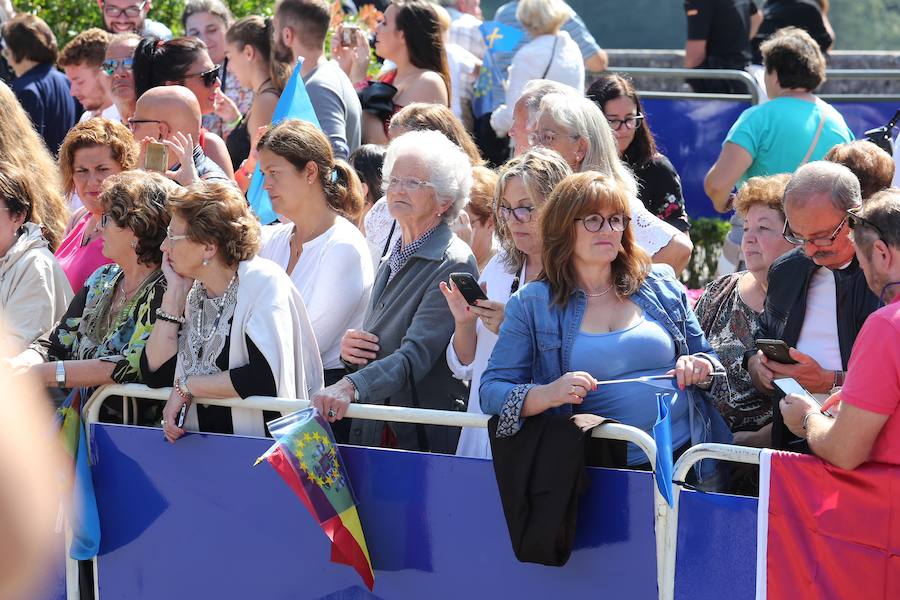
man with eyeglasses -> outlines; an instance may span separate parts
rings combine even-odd
[[[900,327],[900,190],[890,189],[875,194],[859,211],[850,211],[847,216],[858,261],[870,289],[885,305],[870,315],[858,335],[851,355],[844,385],[830,403],[841,403],[836,419],[823,414],[819,406],[801,396],[792,394],[781,401],[780,408],[786,425],[795,435],[806,439],[813,453],[841,468],[852,470],[867,460],[900,465]]]
[[[785,239],[798,247],[775,261],[769,270],[767,294],[757,339],[782,339],[790,348],[790,357],[797,364],[786,364],[773,360],[754,348],[747,353],[747,368],[756,388],[773,395],[773,378],[792,378],[823,401],[832,390],[843,384],[852,347],[867,317],[879,307],[879,299],[870,291],[851,242],[847,211],[861,206],[861,194],[858,180],[851,171],[842,165],[825,161],[807,163],[795,172],[785,190],[783,202],[786,220],[783,232]],[[803,442],[787,429],[775,405],[772,447],[804,451]]]
[[[132,33],[112,34],[101,68],[106,76],[101,79],[101,83],[110,97],[120,116],[121,121],[125,123],[133,116],[137,99],[134,78],[132,70],[134,52],[141,38],[136,34]]]
[[[172,39],[172,33],[170,29],[161,23],[152,20],[147,17],[152,5],[151,0],[98,0],[98,5],[102,13],[104,25],[107,31],[114,33],[121,33],[130,32],[138,34],[142,37],[153,36],[165,40]]]
[[[199,144],[201,116],[199,104],[193,92],[182,86],[172,85],[151,88],[138,99],[133,117],[127,121],[135,139],[141,144],[141,157],[138,164],[143,166],[147,142],[156,141],[166,145],[168,162],[165,175],[185,187],[201,181],[236,185],[205,153]]]
[[[101,69],[110,39],[110,34],[98,28],[91,28],[79,34],[64,47],[57,62],[58,66],[63,69],[71,84],[70,91],[71,95],[76,98],[84,109],[79,122],[98,116],[120,122],[121,117],[110,97],[108,87],[101,81],[108,76]]]

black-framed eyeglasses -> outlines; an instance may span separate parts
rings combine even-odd
[[[878,235],[880,240],[884,238],[883,234],[879,227],[870,221],[858,215],[854,211],[859,209],[850,209],[846,211],[847,213],[848,227],[853,230],[863,227],[868,227],[874,230]]]
[[[184,75],[184,79],[196,78],[200,78],[205,87],[211,87],[218,81],[220,72],[220,65],[217,65],[208,70],[197,74]]]
[[[133,132],[135,130],[136,126],[141,124],[148,123],[153,123],[160,124],[164,121],[159,120],[145,119],[135,119],[131,118],[127,120],[127,125],[129,129]]]
[[[849,217],[845,216],[829,236],[818,237],[810,239],[806,239],[795,235],[791,230],[788,222],[786,220],[782,232],[785,240],[794,245],[799,246],[803,246],[807,244],[811,244],[817,247],[826,247],[832,245],[839,234],[844,225],[847,221]]]
[[[627,216],[622,214],[616,214],[605,217],[602,215],[595,214],[580,218],[576,218],[575,221],[581,221],[585,229],[592,233],[599,232],[607,222],[611,231],[618,232],[624,231],[627,227],[631,219]]]
[[[619,131],[623,125],[630,130],[634,130],[641,126],[644,119],[644,115],[638,114],[639,115],[629,116],[624,119],[611,119],[607,118],[608,124],[613,131]]]
[[[116,18],[123,16],[123,15],[130,18],[135,18],[141,15],[149,0],[144,0],[144,1],[122,9],[111,6],[107,6],[104,1],[103,12],[107,17]]]
[[[133,64],[133,58],[131,57],[121,59],[109,59],[101,63],[101,68],[108,76],[112,76],[116,71],[117,69],[122,68],[129,71],[132,70]]]
[[[511,217],[520,223],[527,223],[531,222],[536,207],[523,206],[515,208],[500,206],[497,210],[499,218],[505,222],[509,222]]]

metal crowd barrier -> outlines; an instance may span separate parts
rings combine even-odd
[[[350,404],[345,417],[352,418],[433,425],[486,428],[490,416],[462,412],[362,404]],[[90,436],[90,424],[99,422],[100,409],[104,402],[111,397],[121,397],[127,400],[123,403],[126,407],[130,399],[164,401],[171,395],[171,388],[154,389],[143,385],[131,384],[123,385],[115,384],[99,387],[83,407],[86,430],[86,435]],[[307,408],[310,403],[306,400],[254,396],[243,399],[196,399],[194,402],[211,405],[287,413]],[[592,430],[592,437],[635,443],[645,454],[651,466],[656,464],[656,446],[652,437],[640,429],[617,423],[606,423]],[[654,471],[654,525],[656,537],[657,571],[658,590],[663,590],[663,550],[671,510],[655,484],[656,473]],[[72,600],[78,600],[77,564],[67,557],[67,583],[68,597]],[[96,558],[93,562],[95,589],[95,597],[99,599]],[[123,415],[123,421],[128,419],[127,410]]]
[[[755,105],[759,103],[762,92],[756,79],[749,73],[743,70],[721,69],[656,68],[652,67],[609,67],[608,72],[629,74],[635,77],[653,77],[671,79],[709,79],[739,81],[747,84],[750,94],[715,94],[680,92],[651,92],[640,90],[641,98],[711,99],[738,100],[750,100],[751,104]]]
[[[707,443],[694,446],[687,450],[673,466],[673,506],[667,513],[664,529],[665,535],[662,548],[658,547],[657,551],[662,554],[662,571],[660,593],[660,600],[674,600],[680,492],[683,486],[678,482],[683,482],[694,465],[704,459],[711,459],[752,464],[759,464],[760,449],[748,447],[723,444]]]

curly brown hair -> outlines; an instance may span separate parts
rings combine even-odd
[[[59,67],[75,66],[83,64],[99,68],[105,58],[105,54],[111,38],[111,34],[99,28],[89,28],[76,36],[64,47],[57,62]]]
[[[844,165],[854,173],[860,182],[861,193],[864,200],[869,198],[880,191],[891,186],[895,171],[895,164],[892,156],[872,142],[865,140],[855,140],[855,141],[837,145],[831,148],[825,156],[824,160]]]
[[[25,180],[25,186],[32,212],[31,222],[41,225],[45,237],[54,251],[62,240],[69,215],[69,210],[61,191],[59,172],[55,161],[39,135],[34,128],[29,117],[10,88],[4,83],[0,81],[0,165],[8,165],[18,168]]]
[[[137,238],[135,253],[140,264],[160,266],[162,258],[161,245],[166,236],[166,230],[171,218],[166,206],[168,197],[177,193],[180,187],[171,180],[158,173],[138,170],[124,172],[111,176],[104,181],[104,188],[99,198],[100,204],[104,212],[120,227],[130,229]]]
[[[786,219],[782,202],[785,189],[791,177],[789,173],[775,175],[751,177],[739,189],[734,200],[734,209],[742,218],[746,218],[752,206],[761,205],[779,212],[782,222]]]
[[[552,291],[552,300],[556,305],[565,306],[578,287],[573,258],[575,243],[575,227],[582,227],[575,219],[611,209],[619,214],[630,216],[628,191],[617,179],[595,171],[587,171],[571,175],[558,184],[546,202],[541,215],[542,255],[543,271],[541,278],[549,283]],[[627,298],[638,290],[648,275],[651,263],[650,257],[635,241],[632,227],[628,226],[623,232],[620,249],[611,266],[615,292],[619,298]]]
[[[170,197],[167,205],[173,216],[177,216],[187,223],[186,236],[193,242],[201,244],[214,244],[228,266],[234,267],[240,262],[250,259],[257,254],[260,244],[260,227],[258,221],[250,211],[242,194],[233,185],[214,183],[196,183],[182,190],[180,194]]]
[[[128,128],[122,124],[108,119],[97,117],[77,124],[70,130],[63,141],[59,151],[59,168],[63,178],[63,190],[68,195],[74,191],[73,168],[75,154],[79,149],[104,146],[109,148],[113,159],[125,170],[136,168],[139,151],[139,147]]]

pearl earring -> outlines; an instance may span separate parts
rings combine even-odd
[[[204,267],[209,265],[210,260],[208,257],[204,257],[202,261],[202,264]]]
[[[132,240],[131,242],[131,246],[134,250],[137,246],[137,240]]]

